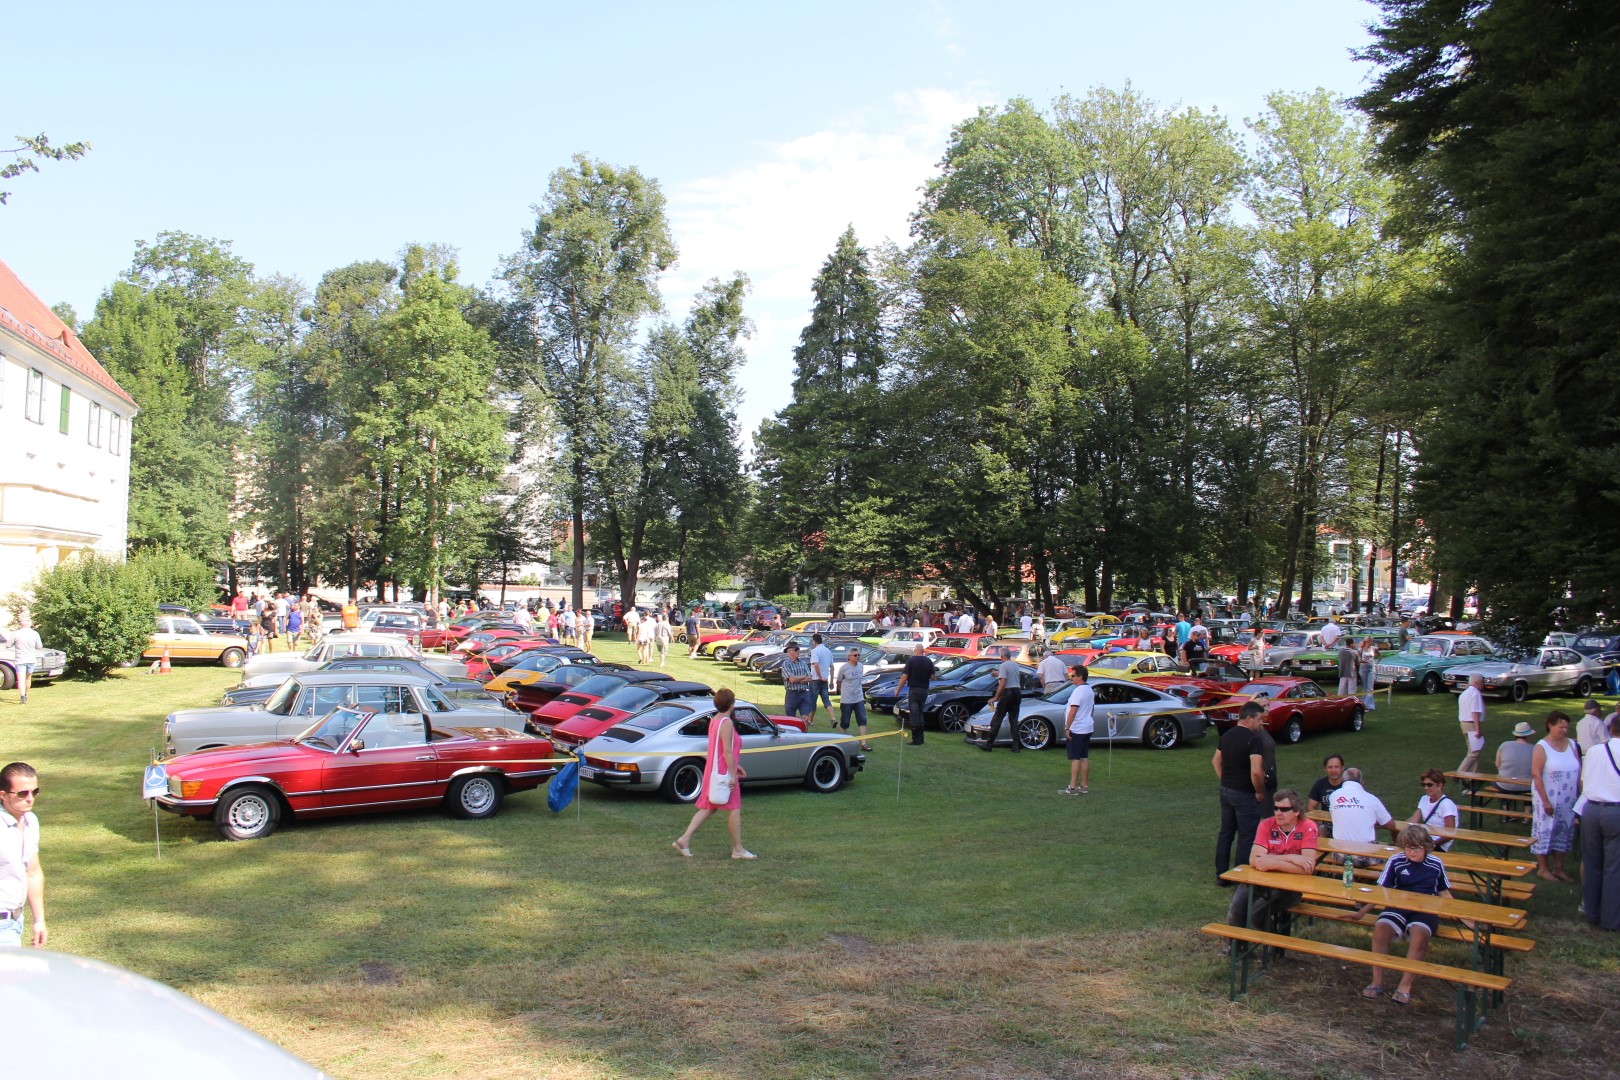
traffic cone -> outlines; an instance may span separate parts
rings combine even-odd
[[[171,673],[171,665],[170,648],[165,646],[162,652],[159,664],[158,674],[167,674]]]

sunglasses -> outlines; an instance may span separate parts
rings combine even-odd
[[[1422,786],[1427,787],[1439,787],[1440,785],[1434,782],[1430,781],[1422,781]]]
[[[30,798],[37,797],[40,793],[42,789],[37,787],[32,789],[26,789],[4,792],[17,797],[25,797]]]
[[[1298,808],[1292,805],[1274,805],[1274,811],[1278,813],[1286,813],[1297,812]]]

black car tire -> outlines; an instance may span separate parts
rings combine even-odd
[[[1426,694],[1433,695],[1439,693],[1443,688],[1441,677],[1437,672],[1429,672],[1423,679],[1420,685],[1422,692]]]
[[[451,815],[461,819],[473,820],[491,817],[499,810],[504,796],[504,784],[501,777],[486,773],[476,773],[458,777],[451,782],[446,795],[446,805]]]
[[[0,690],[9,690],[15,687],[16,683],[15,670],[8,665],[0,665]]]
[[[1352,710],[1349,721],[1349,730],[1352,732],[1359,732],[1363,729],[1365,719],[1363,706],[1359,705],[1355,705]]]
[[[1511,692],[1512,701],[1516,703],[1523,703],[1529,696],[1529,688],[1527,682],[1514,682]]]
[[[1291,677],[1293,674],[1292,662],[1285,660],[1279,666],[1278,672],[1281,677]]]
[[[965,730],[970,714],[968,707],[960,702],[952,702],[942,707],[938,714],[938,727],[942,732],[958,733]]]
[[[1285,742],[1291,745],[1301,741],[1303,733],[1302,718],[1297,714],[1290,717],[1284,728],[1283,734]]]
[[[1055,731],[1045,720],[1035,717],[1021,717],[1014,735],[1022,749],[1035,751],[1047,749],[1055,743]]]
[[[1173,749],[1180,744],[1182,733],[1180,725],[1172,716],[1158,716],[1150,718],[1144,728],[1142,738],[1145,746],[1152,749],[1165,750]]]
[[[252,840],[267,837],[278,827],[281,810],[280,800],[270,789],[260,785],[246,785],[231,790],[217,802],[213,816],[217,830],[224,839],[232,841]]]
[[[845,760],[841,752],[830,748],[819,752],[811,759],[804,778],[804,785],[808,790],[825,794],[837,791],[847,782],[848,770]]]
[[[703,786],[704,772],[704,763],[702,759],[692,758],[679,760],[667,769],[660,785],[660,793],[666,800],[679,804],[690,804],[695,802]]]
[[[685,632],[682,632],[676,636],[675,641],[680,644],[684,645],[689,643],[689,638]]]
[[[242,649],[233,647],[225,650],[220,657],[220,664],[227,668],[239,668],[245,660],[245,653]]]
[[[1592,679],[1588,676],[1582,676],[1576,685],[1575,690],[1575,696],[1583,698],[1590,697],[1593,686]]]

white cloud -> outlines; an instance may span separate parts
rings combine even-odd
[[[707,280],[743,270],[754,284],[748,307],[757,329],[749,344],[749,360],[739,379],[744,398],[739,414],[746,439],[761,419],[788,403],[793,350],[811,307],[811,281],[846,227],[852,224],[863,246],[871,248],[888,239],[905,242],[909,218],[945,149],[951,128],[990,99],[952,91],[920,90],[899,95],[830,128],[766,146],[758,159],[733,170],[675,185],[668,193],[672,230],[682,253],[678,267],[665,277],[663,292],[672,317],[683,318],[693,294]]]

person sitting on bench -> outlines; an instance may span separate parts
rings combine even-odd
[[[1318,851],[1318,825],[1304,816],[1303,802],[1297,791],[1289,788],[1276,791],[1273,800],[1274,816],[1266,818],[1259,824],[1248,861],[1252,869],[1282,873],[1309,875],[1314,872]],[[1256,901],[1266,905],[1266,925],[1259,928],[1286,934],[1289,920],[1288,909],[1301,900],[1301,894],[1262,887],[1256,894]],[[1250,886],[1239,885],[1232,897],[1227,916],[1227,925],[1246,926]]]
[[[1434,840],[1421,824],[1408,824],[1399,834],[1397,842],[1402,851],[1388,860],[1377,884],[1386,888],[1452,899],[1444,866],[1434,854]],[[1439,927],[1436,915],[1387,908],[1379,916],[1374,926],[1373,953],[1389,955],[1394,939],[1409,937],[1407,959],[1415,961],[1424,960],[1431,937]],[[1390,995],[1391,1003],[1409,1005],[1415,973],[1404,972],[1396,991]],[[1369,985],[1361,991],[1362,998],[1375,999],[1382,995],[1385,969],[1374,967]],[[1373,904],[1363,904],[1357,914],[1364,915],[1372,910]]]

